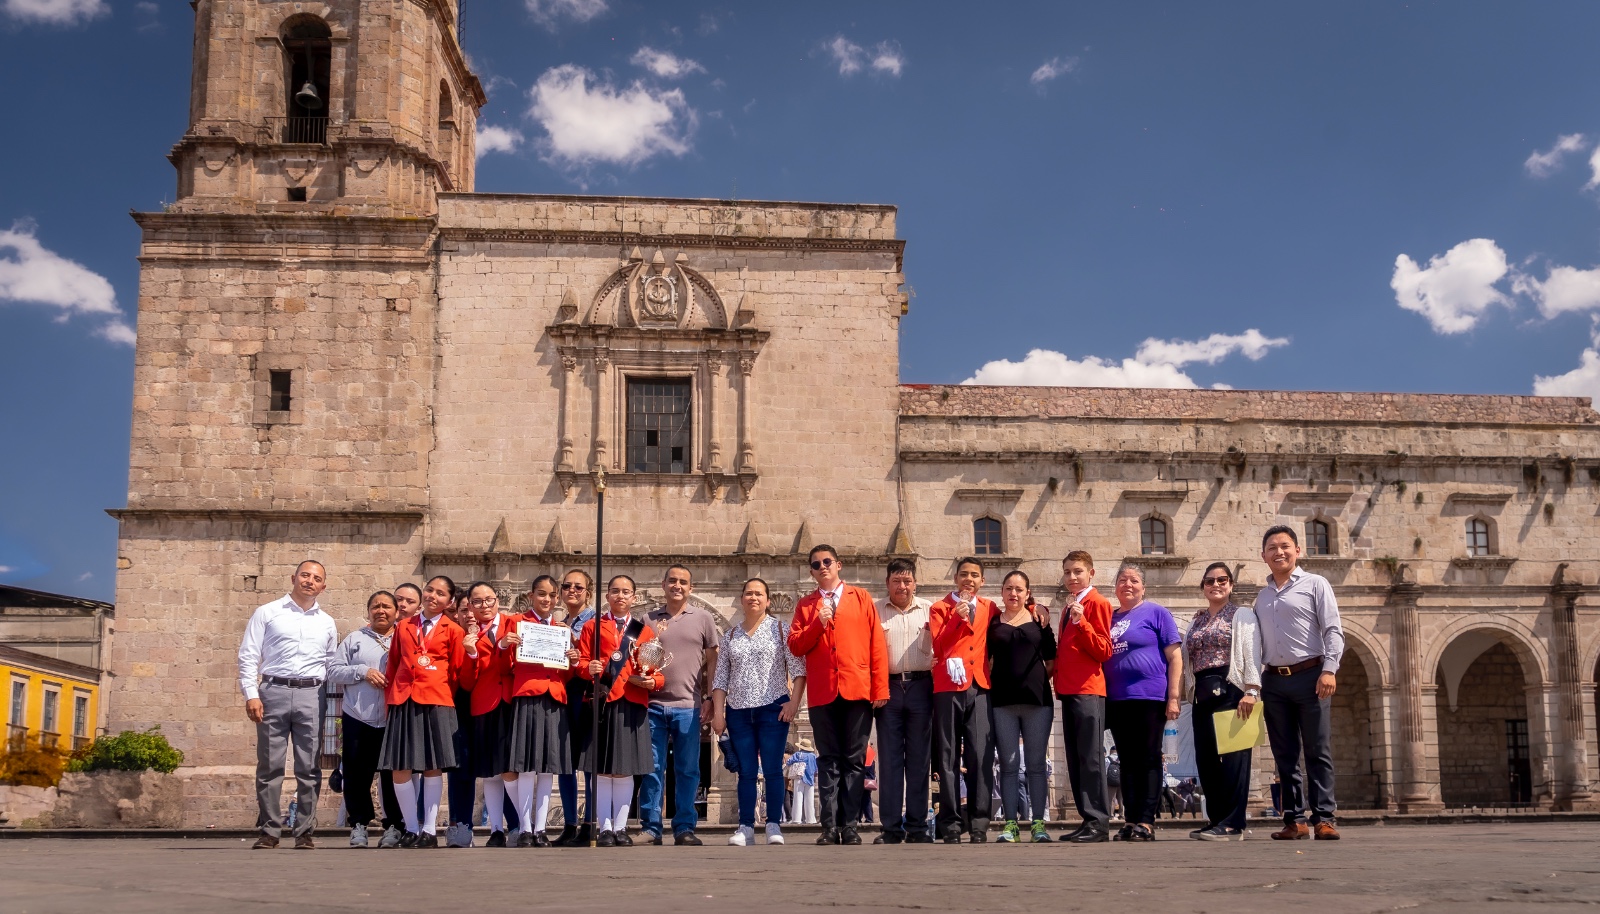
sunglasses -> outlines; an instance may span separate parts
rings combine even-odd
[[[1210,577],[1202,579],[1202,586],[1214,586],[1231,583],[1231,579],[1227,577]]]
[[[563,591],[570,591],[572,590],[581,591],[585,589],[585,585],[581,583],[562,583],[559,588]]]
[[[814,570],[820,570],[831,567],[836,563],[832,558],[823,558],[825,559],[810,561],[810,567]]]

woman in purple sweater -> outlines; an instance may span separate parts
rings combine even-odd
[[[1145,600],[1144,571],[1134,564],[1124,564],[1114,578],[1118,607],[1112,615],[1111,637],[1114,654],[1104,665],[1107,687],[1106,720],[1120,755],[1126,823],[1114,840],[1154,841],[1153,823],[1162,787],[1162,734],[1166,721],[1178,719],[1182,679],[1181,639],[1174,618],[1164,606]]]

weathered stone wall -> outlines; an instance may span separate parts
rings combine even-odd
[[[1335,767],[1336,796],[1341,807],[1351,809],[1368,809],[1381,807],[1381,786],[1383,779],[1382,759],[1373,752],[1374,743],[1371,684],[1364,665],[1358,657],[1347,655],[1342,664],[1332,710],[1333,755]]]
[[[1495,644],[1472,664],[1460,687],[1456,709],[1451,709],[1440,690],[1439,723],[1440,779],[1444,803],[1449,807],[1504,806],[1510,802],[1506,725],[1507,719],[1527,719],[1529,715],[1521,666],[1512,651],[1503,644]]]

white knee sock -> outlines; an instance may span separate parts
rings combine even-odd
[[[612,789],[612,778],[605,776],[599,776],[596,780],[596,797],[595,812],[600,821],[600,828],[602,832],[612,830],[613,826],[611,815]]]
[[[498,776],[483,779],[483,794],[488,826],[491,832],[504,832],[504,807],[507,794],[506,782]]]
[[[537,782],[536,803],[531,820],[524,819],[532,822],[531,830],[537,833],[542,833],[548,821],[552,792],[555,782],[555,776],[551,774],[539,774]],[[526,823],[523,828],[530,829]]]
[[[422,833],[429,834],[436,834],[440,803],[443,785],[443,775],[431,777],[423,777],[422,795],[423,799],[423,818],[421,824]]]
[[[626,830],[630,813],[632,778],[627,777],[612,778],[611,795],[611,809],[610,820],[614,831],[620,832]]]
[[[413,778],[404,782],[396,780],[393,785],[396,797],[400,805],[407,833],[416,834],[419,829],[417,814],[417,801],[416,780],[414,775]]]
[[[532,816],[536,782],[539,776],[532,772],[523,772],[518,774],[515,789],[516,806],[520,824],[524,832],[537,832],[542,829],[531,824],[534,820]]]

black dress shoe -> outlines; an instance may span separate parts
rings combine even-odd
[[[422,833],[419,838],[415,846],[419,848],[430,848],[435,849],[439,847],[438,838],[436,834],[426,833]]]
[[[590,846],[592,840],[596,840],[596,826],[589,823],[585,823],[579,827],[575,838],[571,846],[580,847],[586,847]]]
[[[818,846],[834,845],[839,844],[838,835],[833,829],[824,828],[821,832],[816,842]]]
[[[1134,833],[1134,826],[1131,824],[1125,824],[1111,840],[1116,841],[1131,841]]]
[[[552,846],[551,840],[541,831],[532,834],[532,846],[539,848],[548,848]]]
[[[942,840],[944,844],[958,844],[961,842],[960,831],[952,831],[943,835]]]
[[[516,843],[516,848],[530,848],[535,846],[535,838],[534,834],[527,832],[523,832],[518,835]]]
[[[616,836],[611,830],[601,831],[596,841],[596,846],[601,847],[615,847],[617,843]]]
[[[556,847],[567,847],[576,846],[578,831],[577,825],[566,825],[558,837],[551,843]]]
[[[622,847],[630,847],[634,846],[634,841],[626,829],[622,829],[614,832],[615,842],[615,846]]]
[[[1083,822],[1075,829],[1068,833],[1061,836],[1058,840],[1062,842],[1069,842],[1085,831],[1093,827],[1087,822]]]
[[[974,830],[969,833],[969,843],[987,843],[987,834],[986,830]]]
[[[502,848],[507,847],[507,838],[505,833],[501,831],[493,831],[487,841],[484,847],[495,848]],[[525,835],[519,835],[518,846],[521,846],[521,840]]]
[[[909,832],[905,838],[905,843],[910,844],[930,844],[934,843],[932,836],[923,830]]]
[[[1108,831],[1093,826],[1089,826],[1069,836],[1063,836],[1060,840],[1066,842],[1077,844],[1102,843],[1110,841],[1111,837]]]
[[[412,832],[407,832],[401,837],[399,845],[402,848],[416,848],[420,839],[420,834]]]
[[[874,840],[874,844],[900,844],[906,842],[906,836],[900,833],[891,832],[881,834]]]
[[[858,846],[863,843],[855,827],[847,827],[840,830],[838,841],[839,844],[844,845]]]
[[[692,830],[687,830],[675,833],[674,840],[674,845],[699,846],[703,846],[703,841],[697,837]]]

